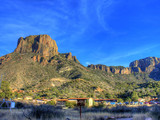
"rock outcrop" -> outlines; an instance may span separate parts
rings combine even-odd
[[[26,53],[30,52],[39,53],[44,57],[51,57],[55,55],[58,55],[58,48],[56,43],[54,39],[53,41],[49,35],[32,35],[34,36],[29,36],[25,38],[21,37],[19,38],[17,47],[14,52],[19,53]]]
[[[88,68],[90,68],[100,70],[108,72],[106,73],[120,74],[130,74],[131,73],[131,69],[130,68],[126,68],[122,66],[111,66],[99,65],[101,64],[97,65],[92,65],[94,64],[88,66]]]
[[[72,56],[72,53],[70,52],[65,54],[67,59],[68,60],[72,60],[78,63],[79,63],[78,58],[77,60],[76,56]]]
[[[11,58],[11,56],[9,54],[1,57],[0,58],[0,65],[6,63],[4,62],[8,62]]]
[[[35,62],[39,62],[43,64],[44,65],[48,64],[50,62],[55,63],[53,62],[58,62],[56,61],[51,59],[56,55],[60,55],[58,51],[58,48],[55,40],[51,39],[52,38],[48,35],[31,35],[33,36],[29,36],[25,38],[21,37],[18,39],[18,43],[17,47],[14,52],[17,53],[36,53],[32,58],[33,61]],[[66,53],[63,55],[65,55],[64,57],[68,60],[72,60],[78,63],[79,63],[79,62],[76,57],[77,56],[72,56],[72,54],[70,53]]]
[[[160,62],[160,58],[152,57],[147,57],[147,58],[134,61],[130,63],[129,67],[131,68],[132,72],[144,72],[149,73],[153,71],[153,70],[159,66]]]

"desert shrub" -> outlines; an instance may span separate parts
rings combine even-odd
[[[17,102],[15,106],[15,107],[19,109],[24,107],[24,104],[20,102]]]
[[[122,102],[123,103],[124,102],[123,99],[119,98],[118,101],[118,102]]]
[[[1,88],[0,88],[2,92],[0,94],[1,99],[2,98],[6,98],[7,99],[12,98],[12,93],[10,87],[10,85],[8,81],[2,81],[1,84]]]
[[[104,112],[104,109],[101,107],[97,108],[99,107],[94,107],[90,109],[89,109],[86,111],[84,112]],[[106,111],[105,110],[105,112],[106,112]]]
[[[105,111],[110,112],[132,112],[132,108],[125,106],[118,106],[114,107],[110,108],[111,109],[106,108]]]
[[[73,102],[66,101],[66,102],[65,106],[69,108],[73,108],[76,107],[77,103],[76,105],[76,102],[72,101]]]
[[[33,117],[37,118],[35,119],[40,119],[40,118],[44,119],[55,118],[63,118],[65,114],[63,114],[65,113],[61,111],[56,109],[55,107],[47,105],[42,105],[38,106],[32,106],[30,115]]]
[[[47,102],[48,105],[56,105],[56,101],[54,100]]]
[[[155,105],[152,110],[151,112],[154,116],[155,115],[159,114],[160,116],[160,106],[156,105]]]
[[[115,107],[111,107],[113,108],[109,109],[109,111],[108,110],[107,108],[107,110],[108,112],[128,112],[139,113],[139,112],[144,113],[149,111],[149,107],[147,106],[143,106],[133,107],[121,106],[117,106]]]
[[[97,106],[94,107],[99,108],[104,108],[106,106],[104,102],[100,102],[100,104],[99,102]]]
[[[150,109],[148,106],[137,106],[139,107],[134,107],[132,110],[132,112],[138,112],[145,113],[151,110]]]
[[[89,107],[89,100],[87,98],[86,102],[85,107]]]
[[[4,117],[5,115],[6,117],[6,113],[2,112],[0,112],[0,118]]]
[[[1,107],[8,107],[6,103],[4,102]]]
[[[95,117],[94,120],[107,120],[105,118],[101,116],[102,117]]]

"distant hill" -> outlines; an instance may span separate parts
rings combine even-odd
[[[50,35],[35,35],[24,38],[23,37],[19,38],[17,47],[14,52],[1,57],[0,58],[0,74],[4,74],[3,80],[9,81],[11,86],[12,90],[20,90],[27,91],[31,92],[33,96],[40,95],[39,91],[46,92],[46,96],[71,97],[88,97],[93,95],[93,90],[96,91],[96,95],[100,97],[108,93],[117,94],[126,90],[126,89],[120,86],[127,86],[134,83],[138,84],[146,82],[155,80],[159,80],[159,67],[160,59],[155,57],[150,57],[136,61],[132,62],[129,68],[127,68],[120,66],[110,66],[110,67],[103,65],[90,65],[87,67],[82,66],[76,57],[77,56],[72,56],[72,53],[59,53],[56,41],[51,39]],[[45,91],[50,90],[47,92]]]

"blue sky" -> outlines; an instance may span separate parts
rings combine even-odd
[[[129,67],[129,63],[135,60],[143,58],[150,56],[160,57],[160,0],[0,0],[1,5],[0,10],[0,56],[13,52],[17,45],[17,41],[20,36],[25,37],[29,35],[47,34],[51,36],[57,43],[60,53],[72,52],[73,56],[74,54],[85,67],[88,64],[104,64],[108,66],[115,66],[119,65]]]

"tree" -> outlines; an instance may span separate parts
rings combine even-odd
[[[128,97],[124,100],[127,102],[131,102],[132,101],[130,97]]]
[[[95,93],[96,88],[97,90],[97,86],[93,86],[91,87],[93,91],[93,98],[96,98]]]
[[[120,103],[124,102],[123,99],[119,98],[118,101],[118,102],[122,102]]]
[[[138,97],[139,98],[136,92],[134,91],[133,90],[131,97],[132,101],[136,101],[134,102],[138,101]]]
[[[107,99],[113,99],[113,95],[109,94],[111,93],[106,93],[105,96]]]
[[[1,89],[0,87],[1,91],[0,96],[1,98],[5,98],[8,99],[12,97],[12,94],[9,83],[8,81],[2,81],[1,85]]]

